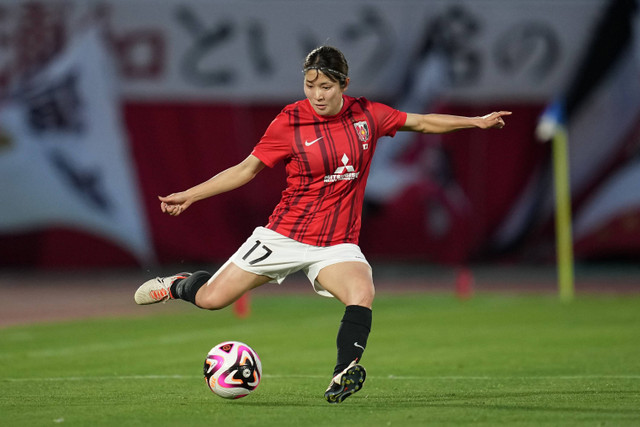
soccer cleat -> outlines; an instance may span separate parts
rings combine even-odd
[[[325,397],[329,403],[339,403],[354,393],[360,390],[366,378],[366,369],[361,365],[357,364],[355,359],[347,368],[333,378],[325,393]]]
[[[166,277],[157,277],[147,281],[140,286],[137,290],[134,297],[136,303],[140,305],[144,305],[167,301],[174,298],[171,294],[170,290],[171,286],[175,280],[189,277],[192,273],[179,273],[175,275]]]

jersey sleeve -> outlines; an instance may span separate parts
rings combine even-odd
[[[286,113],[281,112],[271,123],[260,140],[254,148],[251,154],[256,157],[269,167],[274,167],[279,161],[284,159],[291,155],[292,150],[291,135],[291,131]]]
[[[393,137],[396,133],[406,122],[407,114],[398,110],[381,103],[372,102],[372,107],[379,129],[379,136],[388,136]]]

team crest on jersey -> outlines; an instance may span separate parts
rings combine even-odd
[[[358,137],[361,142],[365,143],[369,140],[370,136],[368,124],[366,121],[360,121],[358,122],[354,122],[354,126],[356,130]]]

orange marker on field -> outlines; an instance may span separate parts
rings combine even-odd
[[[238,299],[233,305],[233,309],[236,316],[240,318],[244,318],[248,316],[250,312],[250,308],[249,293],[246,293]]]
[[[473,290],[474,280],[473,275],[470,269],[466,267],[462,267],[458,269],[456,276],[455,289],[455,293],[458,298],[463,299],[469,299],[473,294]]]

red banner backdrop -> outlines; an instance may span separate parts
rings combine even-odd
[[[285,185],[283,166],[265,170],[248,186],[197,204],[177,218],[161,214],[157,196],[183,190],[244,159],[283,105],[301,95],[299,61],[309,48],[330,39],[350,57],[350,96],[363,96],[414,112],[427,110],[475,117],[500,108],[514,111],[502,131],[468,130],[440,136],[417,136],[403,143],[401,153],[373,172],[369,187],[383,197],[367,197],[360,246],[371,260],[413,259],[425,262],[452,263],[503,259],[553,260],[553,183],[550,173],[550,146],[534,140],[537,121],[547,101],[566,92],[565,83],[608,69],[597,82],[589,78],[576,91],[583,99],[569,121],[576,257],[586,259],[617,257],[637,259],[640,253],[639,142],[640,90],[636,31],[613,32],[611,41],[594,30],[612,21],[616,29],[633,27],[637,19],[622,26],[619,18],[600,21],[606,6],[626,3],[601,0],[541,2],[530,0],[518,2],[483,0],[412,2],[354,0],[334,3],[344,11],[337,18],[329,7],[312,23],[289,18],[307,13],[307,6],[299,2],[265,1],[209,2],[182,0],[149,3],[111,0],[89,5],[83,1],[18,3],[0,0],[1,57],[0,74],[0,194],[5,204],[0,216],[0,267],[102,267],[159,264],[224,262],[256,226],[265,224]],[[104,36],[99,51],[112,54],[115,73],[101,63],[99,72],[84,67],[97,64],[84,50],[64,51],[83,35],[82,27],[99,28]],[[602,52],[579,63],[592,33]],[[105,93],[118,98],[110,105],[111,127],[105,125]],[[117,87],[99,86],[117,76]]]
[[[182,190],[203,181],[246,157],[281,106],[233,106],[197,104],[128,103],[124,108],[125,120],[156,257],[159,263],[223,262],[246,238],[255,226],[265,224],[285,185],[284,167],[266,168],[254,181],[239,189],[196,204],[180,217],[171,217],[160,212],[157,196]],[[437,143],[449,160],[446,181],[425,178],[402,191],[386,204],[366,204],[361,243],[362,248],[371,259],[410,259],[453,263],[486,257],[487,240],[525,183],[528,175],[546,154],[548,147],[523,139],[535,125],[539,110],[531,107],[503,106],[515,110],[508,126],[500,132],[464,131],[442,136]],[[46,230],[17,236],[4,236],[0,256],[2,265],[56,267],[135,265],[136,261],[128,252],[111,243],[72,229],[51,227]],[[434,144],[430,137],[417,136],[401,161],[407,166],[430,155],[429,148]],[[479,115],[492,107],[477,108],[448,106],[440,111],[454,114]],[[395,140],[387,138],[380,144],[393,144]],[[449,192],[449,187],[456,187],[455,193]]]

